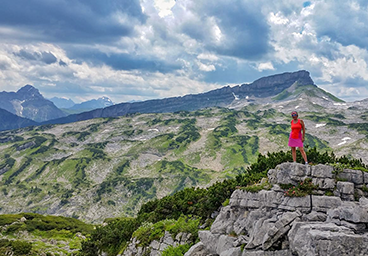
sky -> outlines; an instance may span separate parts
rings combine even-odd
[[[115,103],[172,97],[204,92],[225,86],[249,83],[261,77],[286,72],[308,70],[316,85],[346,101],[354,101],[368,98],[368,0],[335,0],[315,1],[283,0],[275,1],[261,0],[62,0],[1,0],[0,17],[0,91],[15,91],[27,84],[33,85],[46,97],[64,97],[79,102],[107,95]]]

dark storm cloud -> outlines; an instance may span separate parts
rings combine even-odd
[[[118,53],[107,54],[96,50],[84,50],[77,48],[68,52],[69,58],[76,59],[76,60],[89,62],[94,65],[99,64],[105,64],[111,67],[116,70],[139,70],[155,72],[158,71],[162,73],[167,73],[181,68],[180,64],[173,63],[169,63],[165,61],[157,59],[150,59],[147,57],[142,57],[136,56],[132,54]]]
[[[196,39],[206,44],[208,49],[212,50],[219,54],[227,56],[232,56],[245,59],[257,59],[272,50],[269,44],[269,27],[266,18],[261,12],[261,7],[254,1],[223,1],[213,4],[213,1],[202,1],[197,3],[194,10],[200,18],[195,22],[191,20],[182,25],[183,32]],[[219,42],[216,42],[215,38],[211,37],[209,31],[211,31],[210,22],[207,20],[209,17],[215,20],[223,36]]]
[[[315,27],[319,37],[327,36],[333,40],[340,43],[345,46],[353,44],[362,48],[368,49],[368,3],[366,0],[356,1],[357,2],[346,1],[342,1],[338,4],[318,4],[315,9],[316,11],[312,23]]]
[[[20,51],[13,54],[24,59],[34,61],[38,61],[42,62],[46,64],[51,64],[56,62],[57,60],[57,58],[50,52],[39,52],[41,53],[35,52],[30,52],[23,50],[20,50]]]
[[[18,0],[16,1],[2,1],[0,11],[0,26],[20,30],[34,34],[38,40],[40,36],[46,41],[71,42],[90,43],[107,42],[115,40],[123,36],[130,35],[134,29],[134,25],[145,21],[146,17],[142,12],[139,0],[119,1],[121,0],[107,0],[103,1],[97,0],[60,0],[56,1],[42,0]],[[122,23],[117,17],[117,13],[121,14]]]

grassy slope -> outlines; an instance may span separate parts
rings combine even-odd
[[[289,130],[289,118],[276,110],[257,111],[249,108],[239,111],[215,108],[192,112],[183,112],[171,114],[139,114],[127,117],[91,120],[72,124],[60,125],[51,125],[2,133],[0,137],[11,137],[15,140],[0,144],[0,174],[0,192],[3,196],[0,201],[0,213],[7,213],[25,211],[78,217],[89,222],[99,222],[108,217],[135,215],[141,204],[151,199],[171,194],[186,187],[197,186],[205,187],[218,180],[232,177],[243,172],[246,166],[254,162],[259,152],[286,150]],[[309,133],[305,144],[322,149],[330,150],[327,142]],[[341,119],[314,112],[310,121],[330,120],[331,124],[346,127]],[[320,120],[311,120],[319,116]]]

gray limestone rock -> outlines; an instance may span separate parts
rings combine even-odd
[[[217,250],[217,246],[218,240],[220,236],[219,234],[213,234],[209,231],[199,231],[198,234],[199,237],[201,242],[204,244],[207,251],[212,254],[216,254],[217,253],[216,248]]]
[[[339,207],[342,203],[341,199],[340,197],[326,196],[318,196],[312,195],[312,210],[314,211],[327,213],[328,210],[331,209]]]
[[[208,254],[203,243],[201,241],[190,248],[184,255],[185,256],[204,256],[208,255]]]
[[[292,256],[290,250],[286,250],[270,251],[264,251],[260,250],[256,251],[250,251],[244,250],[241,256]]]
[[[232,248],[228,250],[224,251],[219,255],[221,256],[241,256],[242,252],[241,253],[241,248],[239,247],[235,248]]]
[[[344,168],[343,172],[339,173],[337,176],[337,178],[346,180],[355,184],[356,185],[362,185],[364,180],[363,177],[363,172],[359,170],[345,169]]]
[[[319,165],[313,166],[312,165],[311,175],[312,177],[317,178],[324,178],[322,179],[328,178],[332,179],[333,177],[333,173],[334,169],[332,166],[317,164]]]
[[[296,211],[297,212],[287,212],[280,216],[278,221],[271,227],[263,238],[262,249],[266,251],[270,248],[282,237],[290,230],[292,222],[296,220],[299,220],[299,218],[302,214],[300,212]]]
[[[284,210],[293,211],[298,210],[304,213],[307,213],[311,211],[311,199],[309,195],[308,196],[302,197],[284,197],[282,202],[281,203],[278,208]]]
[[[368,251],[368,247],[366,245],[368,241],[368,237],[364,235],[357,235],[348,228],[336,225],[332,223],[306,223],[298,222],[293,225],[292,229],[289,233],[288,236],[290,243],[290,248],[293,253],[300,256],[329,255],[333,256],[352,255],[367,255]]]
[[[220,213],[216,219],[215,220],[211,227],[211,232],[215,234],[217,233],[221,234],[222,233],[230,233],[232,230],[233,224],[243,213],[244,215],[244,209],[237,207],[226,206],[221,209]]]
[[[368,206],[364,205],[364,206],[356,204],[355,202],[343,202],[341,206],[339,207],[330,209],[327,213],[328,217],[329,220],[334,219],[344,220],[349,222],[356,223],[368,223]]]
[[[326,178],[312,178],[312,183],[319,186],[317,188],[325,190],[330,189],[334,189],[336,184],[336,181],[334,179]]]
[[[219,254],[223,253],[224,252],[233,248],[233,244],[237,239],[238,238],[226,235],[221,235],[218,240],[216,248],[216,253]]]
[[[348,194],[353,195],[354,193],[354,183],[348,182],[344,182],[338,181],[336,187],[337,185],[337,191],[341,194]]]
[[[307,214],[302,217],[302,221],[309,222],[313,222],[317,221],[322,222],[326,221],[327,217],[327,214],[319,212],[313,211]]]
[[[292,184],[296,185],[299,182],[305,179],[306,176],[309,176],[311,171],[310,166],[306,166],[302,164],[294,163],[283,163],[279,165],[275,168],[275,169],[268,173],[268,178],[270,183],[273,184]]]

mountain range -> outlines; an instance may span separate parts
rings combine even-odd
[[[88,100],[81,103],[76,104],[70,99],[69,99],[54,97],[50,99],[57,107],[61,109],[65,112],[71,114],[81,113],[83,112],[90,111],[96,109],[108,107],[114,105],[114,104],[108,97],[104,96],[97,99]]]
[[[4,92],[0,93],[0,107],[18,116],[27,118],[42,124],[58,124],[69,123],[96,118],[105,117],[116,117],[134,113],[165,113],[181,111],[192,111],[205,108],[212,107],[240,108],[249,104],[263,104],[279,102],[290,100],[296,97],[298,91],[304,91],[304,95],[308,96],[318,96],[323,102],[318,102],[324,106],[332,102],[339,103],[344,102],[315,85],[308,71],[300,70],[302,71],[284,73],[261,78],[249,84],[244,84],[232,87],[228,86],[218,89],[203,93],[169,98],[136,102],[122,103],[114,105],[112,101],[106,97],[102,97],[96,100],[92,100],[76,104],[73,101],[61,98],[52,98],[51,101],[44,98],[37,89],[29,85],[25,86],[15,93],[11,93]],[[2,126],[10,129],[14,129],[20,127],[24,127],[27,123],[19,123],[14,120],[10,120]],[[65,108],[58,109],[55,105]]]

